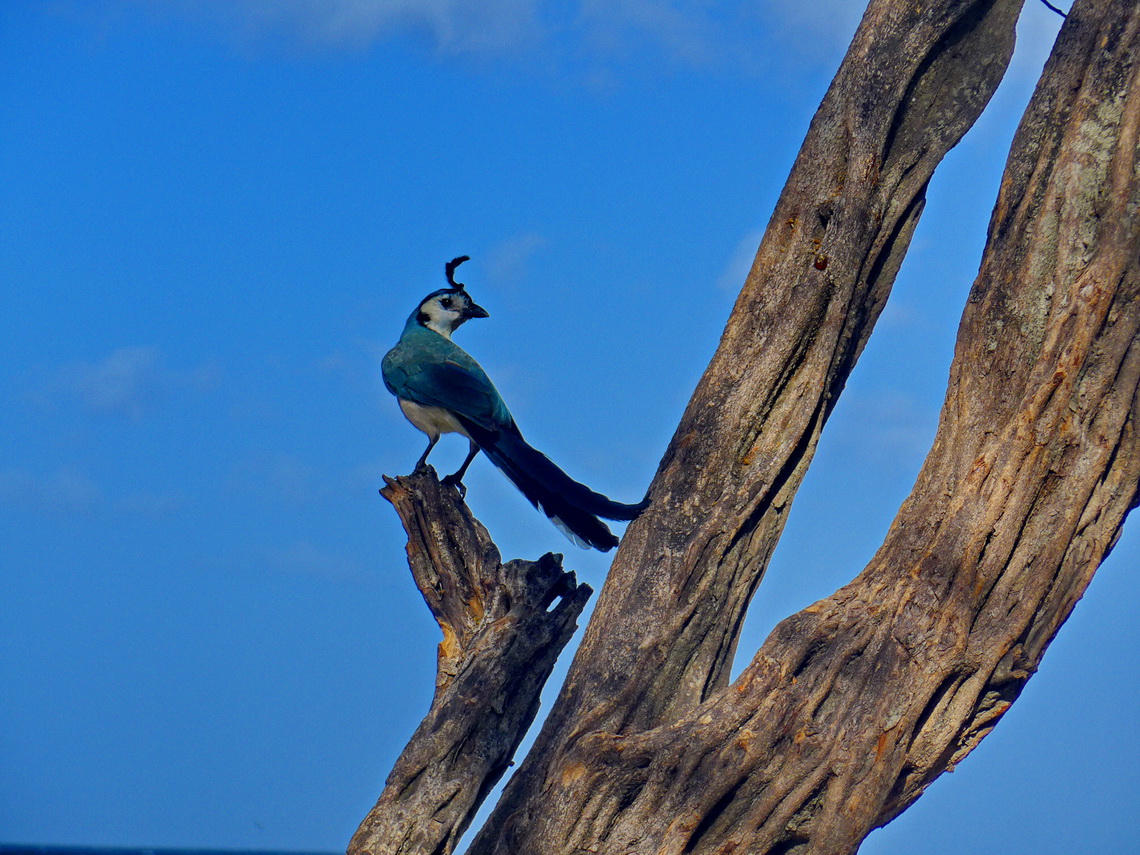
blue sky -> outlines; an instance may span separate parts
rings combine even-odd
[[[428,1],[23,0],[0,6],[0,734],[0,842],[342,850],[431,698],[437,631],[407,572],[399,523],[376,493],[382,474],[408,472],[424,445],[379,383],[378,363],[418,299],[440,285],[444,260],[469,253],[461,277],[492,318],[465,326],[457,339],[489,370],[529,439],[581,480],[623,502],[640,498],[717,338],[796,150],[860,14],[855,4],[620,2]],[[1060,19],[1030,2],[1014,67],[982,120],[942,166],[891,302],[829,426],[748,624],[742,650],[753,650],[779,619],[846,583],[868,561],[913,480],[934,432],[958,317],[974,273],[1009,140]],[[1135,768],[1140,765],[1135,610],[1140,545],[1133,521],[1017,704],[983,745],[894,824],[868,838],[862,853],[1129,851],[1137,845]],[[562,551],[581,578],[600,588],[608,557],[575,549],[481,458],[468,474],[469,502],[508,557]],[[457,465],[466,445],[453,437],[433,457],[441,469]]]

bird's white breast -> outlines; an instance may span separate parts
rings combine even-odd
[[[449,410],[436,406],[426,406],[404,399],[399,399],[400,408],[408,420],[417,428],[431,437],[436,438],[442,433],[454,432],[467,436],[467,432]]]

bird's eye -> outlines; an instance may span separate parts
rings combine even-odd
[[[449,297],[445,297],[440,300],[440,304],[442,308],[446,309],[450,309],[452,306],[452,299]]]

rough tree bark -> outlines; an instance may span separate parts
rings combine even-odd
[[[561,555],[548,553],[536,561],[511,560],[504,565],[485,528],[474,519],[453,488],[442,486],[430,467],[405,478],[389,479],[380,493],[393,504],[408,534],[407,556],[414,578],[445,637],[439,645],[435,694],[429,712],[398,759],[387,780],[385,790],[352,839],[349,850],[397,855],[451,852],[486,795],[509,766],[520,741],[538,713],[539,695],[557,658],[576,628],[576,621],[592,591],[588,585],[576,583],[574,573],[561,570]]]
[[[779,625],[731,687],[728,674],[745,608],[758,584],[823,426],[886,298],[920,212],[927,182],[939,160],[974,121],[1001,77],[1011,50],[1018,0],[874,0],[808,134],[717,352],[690,403],[651,488],[653,506],[628,530],[565,685],[536,743],[472,847],[472,853],[845,853],[915,800],[930,782],[972,750],[1015,699],[1138,501],[1140,454],[1135,428],[1140,409],[1140,10],[1132,0],[1077,0],[1013,143],[982,265],[963,319],[938,434],[921,474],[874,560],[851,584]]]

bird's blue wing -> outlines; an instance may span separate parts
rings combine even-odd
[[[427,406],[438,406],[464,416],[488,430],[499,430],[513,425],[513,419],[497,390],[480,366],[464,352],[442,354],[415,348],[416,352],[386,358],[383,366],[385,383],[391,392],[399,397]]]

